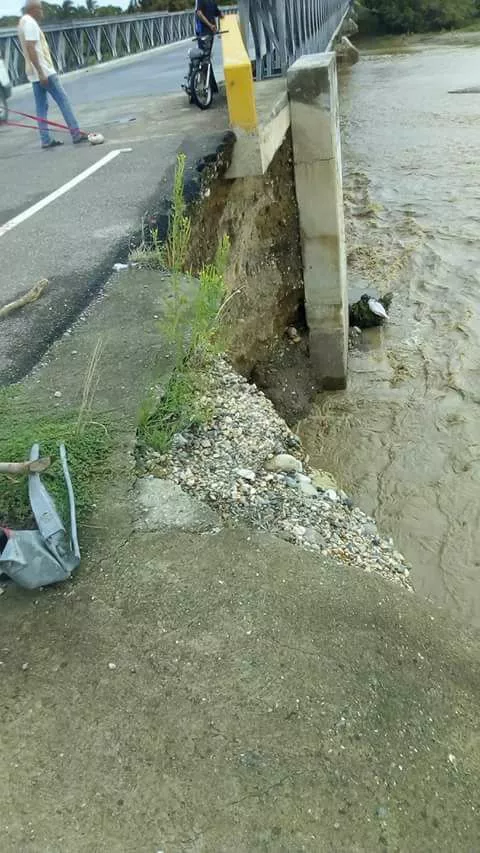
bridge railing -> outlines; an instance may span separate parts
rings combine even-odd
[[[42,25],[54,63],[60,73],[81,68],[101,62],[184,40],[194,36],[195,17],[193,10],[174,13],[160,13],[120,15],[106,18],[94,17],[84,20],[73,20]],[[24,60],[16,28],[0,29],[0,53],[5,60],[12,83],[18,85],[26,80]],[[230,12],[238,10],[235,6],[225,10]]]
[[[351,5],[351,0],[239,0],[239,9],[242,31],[245,43],[254,46],[256,73],[256,79],[260,79],[286,73],[287,68],[299,57],[305,54],[323,52],[328,50],[334,36]]]

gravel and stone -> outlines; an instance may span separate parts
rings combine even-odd
[[[336,484],[331,474],[311,469],[299,438],[276,412],[272,404],[257,387],[235,372],[225,359],[219,357],[211,367],[203,393],[202,404],[213,413],[209,423],[175,435],[171,451],[163,455],[150,450],[145,457],[146,476],[165,478],[180,487],[188,494],[206,503],[225,524],[238,520],[260,530],[269,531],[311,552],[334,558],[368,573],[378,573],[412,589],[409,578],[410,570],[404,558],[394,547],[393,541],[379,532],[374,519],[364,514]]]

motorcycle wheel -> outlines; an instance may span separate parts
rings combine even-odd
[[[193,77],[191,93],[194,103],[202,110],[206,110],[210,108],[213,98],[213,92],[211,82],[206,85],[207,68],[197,70]]]

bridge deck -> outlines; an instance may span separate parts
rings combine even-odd
[[[40,278],[49,278],[50,286],[41,301],[3,323],[0,339],[0,384],[19,375],[45,347],[45,343],[68,325],[95,290],[107,279],[113,263],[126,255],[131,237],[138,232],[143,214],[154,206],[162,192],[162,180],[174,164],[178,149],[189,151],[193,160],[207,146],[229,126],[225,100],[219,97],[207,114],[190,105],[179,87],[186,69],[185,46],[177,46],[121,63],[75,74],[64,81],[83,127],[98,129],[107,137],[104,146],[72,146],[67,134],[64,147],[51,151],[40,151],[37,131],[8,127],[0,128],[0,226],[29,211],[32,206],[116,149],[132,148],[104,165],[93,175],[0,238],[0,306],[26,291]],[[29,88],[13,95],[11,109],[33,112],[33,99]],[[51,118],[59,115],[52,109]]]

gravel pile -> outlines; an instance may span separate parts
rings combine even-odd
[[[312,552],[335,558],[367,572],[375,572],[396,580],[410,589],[409,569],[402,555],[394,549],[392,540],[380,537],[374,520],[356,508],[345,493],[337,489],[330,475],[311,469],[307,464],[300,440],[277,414],[271,402],[253,385],[237,374],[225,360],[218,359],[212,369],[204,401],[214,413],[212,421],[206,426],[175,436],[172,449],[166,456],[149,451],[146,460],[146,469],[155,475],[169,478],[189,493],[208,503],[225,519],[238,519],[259,529],[271,531]]]

